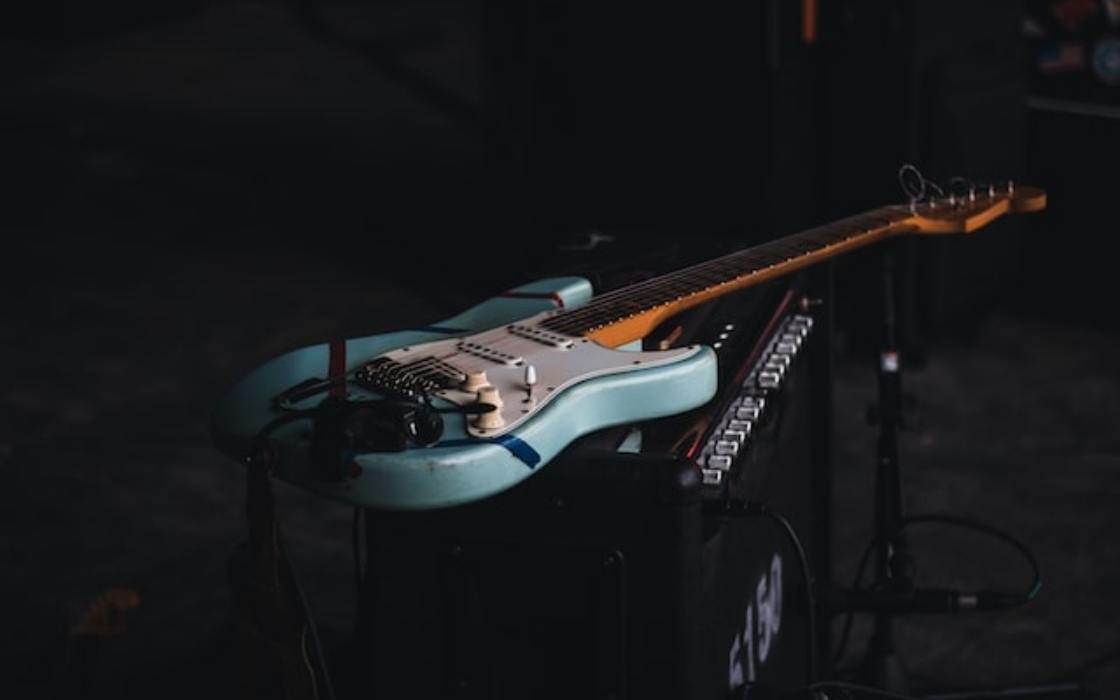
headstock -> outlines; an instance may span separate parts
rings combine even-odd
[[[1022,213],[1039,211],[1046,207],[1046,192],[1040,188],[1016,185],[1010,182],[1001,185],[969,186],[966,191],[928,198],[897,207],[909,214],[908,222],[914,226],[915,233],[931,235],[971,233],[1006,213]]]

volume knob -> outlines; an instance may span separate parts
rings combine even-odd
[[[494,406],[494,408],[478,415],[473,422],[477,429],[497,429],[506,424],[501,414],[502,400],[498,389],[490,385],[484,385],[477,391],[477,402],[481,404],[488,404]]]
[[[479,370],[475,371],[470,371],[466,373],[465,379],[461,385],[462,391],[473,393],[477,392],[482,388],[489,385],[488,379],[484,370]]]

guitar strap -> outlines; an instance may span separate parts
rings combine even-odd
[[[235,608],[235,643],[238,662],[239,689],[241,697],[278,698],[285,700],[329,700],[333,696],[327,671],[304,598],[285,550],[276,520],[269,461],[254,456],[247,470],[247,489],[248,541],[236,547],[229,563],[229,581]]]

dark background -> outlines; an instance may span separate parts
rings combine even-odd
[[[906,621],[899,645],[913,672],[931,687],[1038,683],[1072,674],[1103,697],[1118,678],[1116,498],[1120,493],[1118,317],[1114,310],[1111,207],[1120,142],[1117,88],[1092,70],[1093,46],[1117,33],[1102,2],[822,1],[815,41],[805,41],[800,3],[773,0],[730,7],[659,3],[389,1],[341,2],[11,2],[0,11],[4,272],[0,449],[6,482],[0,515],[4,587],[10,607],[3,642],[4,681],[18,697],[228,694],[231,658],[225,561],[244,533],[242,474],[210,446],[205,419],[216,398],[240,375],[279,352],[336,335],[360,335],[437,320],[505,288],[554,272],[582,271],[602,286],[772,238],[902,198],[894,173],[913,162],[932,178],[1011,179],[1047,188],[1051,205],[1044,215],[997,222],[973,238],[907,241],[900,297],[909,386],[918,397],[922,420],[902,444],[908,505],[975,514],[1017,533],[1037,550],[1047,579],[1040,599],[1014,613]],[[878,341],[877,253],[871,249],[836,263],[836,570],[849,577],[867,534],[874,432],[861,418],[874,393],[873,353]],[[286,529],[329,648],[345,648],[352,605],[348,509],[281,489]],[[1019,581],[1015,562],[971,539],[932,535],[919,541],[930,581]],[[123,633],[90,639],[70,632],[92,598],[114,587],[134,588],[142,598]],[[1049,61],[1059,44],[1080,45],[1087,60]],[[580,250],[592,233],[609,237],[591,251]],[[866,634],[859,623],[849,657],[854,659]]]

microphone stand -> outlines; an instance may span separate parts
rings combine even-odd
[[[879,426],[875,495],[875,567],[874,590],[904,597],[913,591],[914,565],[903,528],[903,514],[898,435],[903,423],[903,400],[901,382],[901,358],[897,333],[898,327],[896,309],[896,251],[898,242],[890,242],[882,248],[882,340],[878,364],[878,404],[869,411],[868,419]],[[908,694],[911,688],[894,647],[893,612],[885,609],[875,612],[873,632],[861,668],[862,681],[895,693]]]
[[[869,422],[879,427],[875,492],[874,525],[875,579],[870,591],[828,589],[822,592],[825,605],[833,612],[866,612],[874,615],[873,631],[857,672],[859,683],[904,696],[912,695],[911,683],[894,645],[894,619],[896,615],[914,613],[951,613],[965,609],[960,591],[914,588],[916,566],[905,535],[898,434],[904,423],[905,402],[901,382],[901,357],[896,308],[897,257],[899,241],[883,244],[882,261],[882,337],[877,374],[879,402],[868,411]],[[1083,697],[1084,690],[1079,683],[1053,683],[1048,685],[956,692],[958,700],[991,697],[994,691],[1002,698],[1031,697],[1045,691],[1050,697]],[[978,608],[974,600],[968,607]]]

